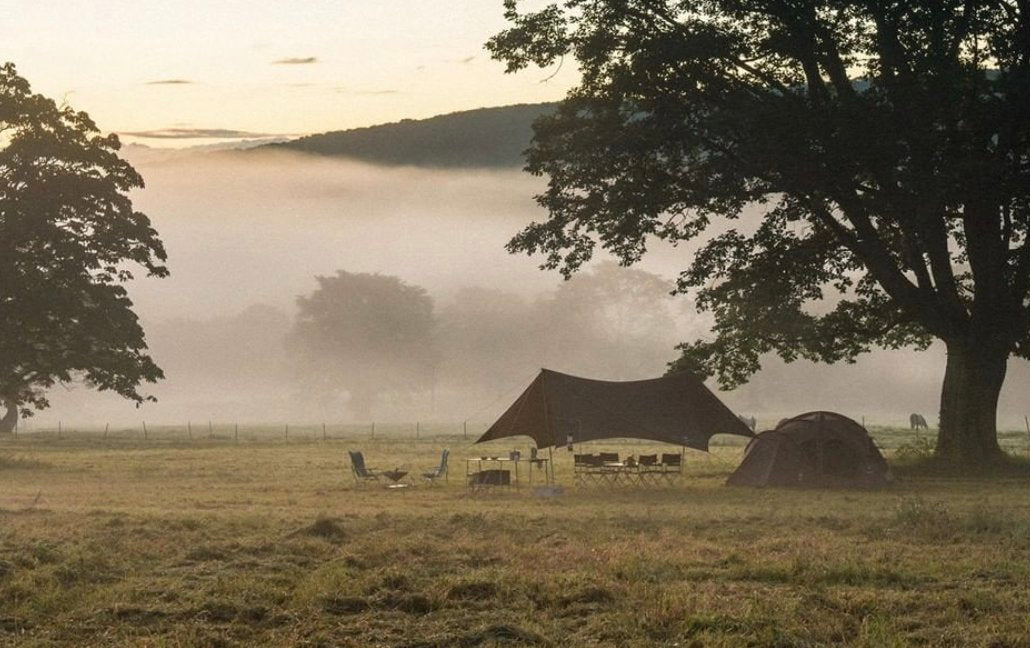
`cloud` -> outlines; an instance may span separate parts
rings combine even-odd
[[[120,135],[151,139],[242,139],[286,136],[284,134],[253,132],[230,129],[212,128],[167,128],[144,131],[121,132]]]
[[[308,57],[292,57],[276,60],[271,63],[274,65],[303,65],[316,63],[319,60],[313,56]]]
[[[457,62],[461,64],[468,64],[474,61],[477,57],[473,55],[474,56],[469,56],[458,60]]]
[[[342,86],[334,88],[337,93],[349,94],[357,96],[376,96],[400,94],[400,90],[392,89],[368,90],[352,90]]]
[[[193,84],[194,82],[190,80],[182,79],[174,78],[176,79],[168,79],[149,81],[144,84],[146,85],[182,85]]]

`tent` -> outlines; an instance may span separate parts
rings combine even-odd
[[[761,432],[749,442],[741,465],[728,479],[727,484],[743,486],[849,487],[876,487],[886,485],[890,480],[886,462],[865,428],[853,420],[837,413],[817,411],[804,414],[783,421],[773,430]]]
[[[688,373],[680,373],[649,380],[618,382],[594,380],[543,369],[521,395],[479,439],[477,443],[519,435],[531,437],[539,448],[610,438],[634,438],[671,443],[707,451],[710,436],[719,433],[753,436],[753,432],[709,390],[700,379]]]

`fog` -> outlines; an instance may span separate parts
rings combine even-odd
[[[655,244],[638,269],[663,279],[661,295],[648,288],[646,302],[633,303],[641,291],[612,288],[615,277],[630,271],[610,267],[601,255],[583,277],[564,284],[557,273],[538,270],[540,259],[506,254],[504,243],[525,224],[544,215],[531,199],[544,183],[519,171],[467,171],[384,167],[280,153],[145,154],[136,150],[131,159],[148,184],[133,197],[137,207],[151,217],[169,252],[170,279],[139,279],[129,286],[156,362],[166,370],[166,380],[145,389],[159,401],[141,406],[75,384],[52,391],[52,408],[29,420],[29,426],[135,424],[141,420],[167,424],[212,420],[216,422],[340,422],[354,419],[345,390],[314,390],[309,379],[312,368],[287,351],[286,341],[295,320],[297,298],[316,289],[315,277],[338,272],[389,274],[425,289],[433,301],[439,359],[431,387],[384,395],[372,415],[379,420],[487,421],[505,408],[540,367],[610,379],[636,379],[660,374],[675,356],[674,343],[703,334],[711,322],[695,313],[686,298],[664,296],[679,270],[686,266],[691,250]],[[877,352],[852,365],[820,366],[769,359],[750,385],[722,395],[734,410],[772,417],[814,409],[833,409],[874,422],[901,423],[915,410],[934,423],[943,368],[943,351],[936,346],[925,353]],[[1002,406],[1002,426],[1021,426],[1030,378],[1026,362],[1012,360]],[[589,275],[607,274],[612,292],[591,292]],[[611,295],[591,309],[591,295]]]

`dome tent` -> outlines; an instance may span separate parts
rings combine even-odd
[[[853,420],[837,413],[818,411],[803,414],[783,421],[773,430],[764,431],[752,439],[746,448],[743,462],[727,481],[728,485],[749,486],[874,488],[888,485],[890,477],[886,462],[865,428]]]

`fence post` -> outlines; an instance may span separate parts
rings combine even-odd
[[[463,435],[465,440],[467,440],[468,436],[467,431],[467,420],[463,421]]]
[[[238,424],[237,422],[234,426],[234,437],[236,443],[237,441],[237,444],[239,439],[238,434]]]
[[[109,427],[109,423],[106,423],[105,426],[104,437],[103,437],[105,441],[108,437]]]
[[[193,439],[192,434],[192,432],[191,421],[188,421],[187,426],[189,439],[191,440]]]
[[[327,437],[326,436],[326,425],[323,421],[322,428],[322,440],[325,441]]]
[[[289,428],[288,424],[285,424],[284,436],[284,440],[288,442],[288,438]]]
[[[213,427],[211,422],[209,419],[209,426],[208,424],[209,432],[209,437],[207,438],[211,439],[213,436]]]
[[[416,440],[418,440],[420,436],[420,422],[416,420]]]
[[[61,439],[62,433],[62,421],[59,420],[58,429],[58,439]]]
[[[142,422],[144,437],[145,441],[148,437],[148,433],[146,425],[145,420]]]

